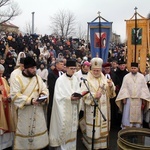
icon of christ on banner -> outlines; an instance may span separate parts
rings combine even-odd
[[[97,48],[106,48],[106,39],[107,35],[106,32],[101,32],[101,36],[100,38],[100,33],[99,32],[95,32],[94,39],[94,47]]]
[[[142,28],[136,28],[137,31],[136,32],[137,33],[136,36],[136,43],[137,45],[141,45],[142,43]],[[135,32],[135,28],[132,29],[132,35],[131,33],[132,39],[132,44],[135,44]]]

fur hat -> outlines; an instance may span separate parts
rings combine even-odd
[[[94,57],[96,58],[92,58],[91,61],[91,66],[92,70],[94,68],[102,68],[103,60],[100,58]]]
[[[24,67],[25,69],[36,66],[36,64],[35,60],[31,57],[26,57],[24,60]]]

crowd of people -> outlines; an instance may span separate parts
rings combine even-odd
[[[111,128],[116,128],[125,129],[131,127],[135,127],[140,128],[145,127],[150,128],[150,73],[144,75],[139,72],[138,63],[134,62],[131,63],[131,70],[127,70],[126,65],[126,47],[123,45],[112,46],[108,58],[108,62],[104,63],[102,59],[97,57],[91,58],[90,44],[86,44],[85,40],[73,39],[65,39],[61,37],[57,37],[50,35],[41,36],[25,34],[24,36],[15,34],[6,34],[6,36],[1,38],[0,47],[0,122],[0,149],[21,149],[25,150],[30,149],[36,149],[47,150],[51,149],[58,150],[76,150],[77,131],[82,132],[82,141],[87,149],[91,149],[93,138],[94,138],[94,149],[109,149],[109,134]],[[93,122],[95,127],[94,137],[93,136]]]

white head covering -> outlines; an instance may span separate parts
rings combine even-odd
[[[96,58],[92,58],[91,61],[91,66],[92,70],[94,68],[102,68],[103,60],[100,58],[94,57]]]
[[[18,55],[17,59],[16,66],[20,66],[20,58],[25,58],[26,56],[26,55],[24,52],[20,52]]]
[[[0,71],[4,71],[5,69],[3,65],[1,63],[0,65]]]

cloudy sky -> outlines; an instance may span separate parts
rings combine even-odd
[[[11,21],[13,23],[19,27],[21,31],[25,31],[26,25],[27,24],[32,24],[32,12],[35,12],[34,19],[35,28],[37,28],[37,31],[41,34],[50,34],[51,32],[49,25],[50,27],[50,16],[52,16],[58,12],[60,10],[68,10],[75,14],[76,20],[80,26],[81,25],[86,31],[87,29],[87,22],[90,22],[97,17],[97,12],[100,11],[102,17],[111,22],[113,22],[113,29],[111,30],[117,34],[121,35],[121,39],[123,40],[125,39],[126,29],[126,24],[124,20],[126,20],[130,19],[133,15],[135,6],[138,8],[137,12],[143,16],[147,18],[147,14],[150,13],[150,0],[13,0],[18,3],[19,6],[23,13]]]

